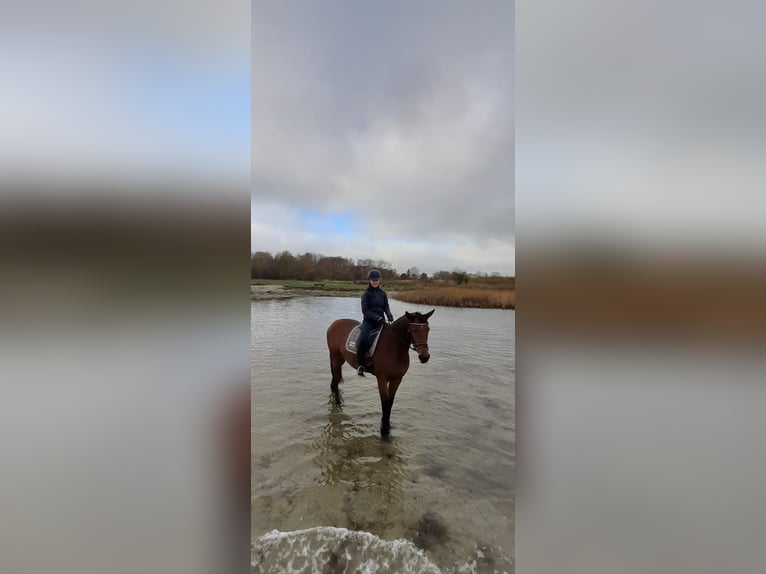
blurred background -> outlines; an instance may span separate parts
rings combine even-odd
[[[763,348],[766,331],[766,277],[764,209],[764,78],[760,70],[766,51],[757,28],[765,9],[754,1],[720,5],[709,2],[521,2],[516,3],[517,402],[517,469],[516,564],[519,572],[611,573],[616,572],[758,572],[763,569],[761,544],[766,530],[765,465],[759,440],[766,434]]]
[[[241,572],[249,570],[249,301],[248,294],[250,163],[250,4],[242,2],[74,2],[3,3],[0,24],[0,342],[0,455],[2,459],[0,570],[4,572]]]

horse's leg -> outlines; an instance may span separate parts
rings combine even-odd
[[[390,409],[391,409],[388,391],[388,386],[386,378],[379,374],[377,378],[382,410],[382,414],[380,430],[382,436],[388,436],[390,433]]]
[[[338,385],[342,378],[342,366],[345,361],[341,352],[330,352],[330,363],[332,376],[331,385],[331,389],[335,398],[335,401],[337,405],[341,404]]]
[[[379,392],[381,400],[382,413],[381,424],[381,435],[386,436],[390,435],[390,416],[396,392],[402,379],[398,378],[387,381],[383,376],[378,376],[378,382]]]
[[[390,416],[395,396],[398,388],[401,382],[402,378],[389,379],[388,383],[387,393],[388,399],[387,404],[384,410],[384,415],[387,429],[390,429]]]

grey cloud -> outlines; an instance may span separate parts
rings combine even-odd
[[[253,8],[253,193],[260,198],[318,209],[357,209],[370,214],[371,224],[403,237],[429,238],[493,236],[506,240],[513,237],[513,2],[457,3],[434,2],[373,4],[349,2],[314,3],[256,3]]]

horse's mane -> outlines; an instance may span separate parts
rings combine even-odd
[[[408,312],[405,312],[405,313],[394,321],[391,325],[395,325],[399,323],[400,322],[412,322],[407,316]],[[425,316],[422,313],[418,312],[412,312],[408,315],[413,315],[421,318]]]

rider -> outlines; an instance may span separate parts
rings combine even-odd
[[[369,285],[360,298],[363,316],[363,320],[357,346],[358,375],[363,377],[365,371],[363,358],[369,346],[369,335],[372,330],[383,324],[385,320],[384,315],[388,318],[389,322],[393,322],[393,316],[389,306],[387,294],[380,286],[381,274],[379,270],[373,268],[368,275]]]

